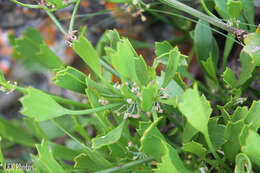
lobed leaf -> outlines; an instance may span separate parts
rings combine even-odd
[[[259,166],[260,166],[260,152],[259,148],[260,144],[260,137],[258,133],[253,131],[254,130],[249,130],[248,133],[246,143],[246,145],[242,146],[242,150],[253,162]]]
[[[101,76],[102,75],[101,66],[98,55],[96,51],[89,41],[88,40],[88,39],[83,36],[82,35],[79,39],[73,42],[73,48],[74,50],[83,60],[90,68],[92,70],[99,76]]]
[[[27,88],[28,94],[21,98],[20,101],[22,104],[23,108],[21,111],[22,114],[29,117],[33,118],[37,121],[43,121],[51,119],[62,116],[69,113],[69,110],[64,108],[55,101],[52,97],[45,93],[39,90],[32,88]]]
[[[95,150],[100,148],[106,146],[116,143],[120,138],[122,135],[123,129],[124,129],[126,124],[126,120],[124,119],[118,126],[118,127],[114,129],[109,132],[104,136],[97,137],[92,140],[92,148]]]
[[[203,96],[200,96],[199,92],[196,85],[195,85],[193,89],[188,89],[184,92],[182,100],[179,105],[179,108],[180,110],[187,119],[190,124],[196,129],[203,133],[208,133],[208,123],[210,115],[212,111],[212,110],[209,103],[203,94]]]
[[[201,158],[206,158],[206,154],[207,152],[206,148],[203,147],[202,144],[198,143],[194,141],[193,141],[183,144],[183,150],[187,152],[189,152],[194,154]]]
[[[46,171],[50,173],[65,173],[65,171],[58,163],[54,158],[52,151],[50,150],[48,146],[48,142],[44,140],[43,139],[41,144],[36,144],[36,148],[38,152],[38,164],[40,164],[42,168],[40,169],[44,168],[45,170]],[[38,165],[36,168],[36,172],[38,167]]]
[[[87,88],[85,81],[86,79],[86,75],[83,73],[72,67],[68,66],[66,68],[55,72],[55,77],[52,79],[56,85],[62,88],[68,89],[79,93],[85,93],[85,89]]]

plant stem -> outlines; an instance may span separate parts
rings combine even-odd
[[[112,108],[122,105],[122,103],[113,103],[108,105],[107,105],[94,108],[85,110],[68,110],[68,114],[73,115],[79,115],[90,114],[106,110]]]
[[[206,15],[203,13],[182,3],[176,0],[159,0],[159,1],[172,7],[187,13],[198,18],[203,20],[213,25],[222,29],[230,32],[235,33],[240,30],[236,28],[230,26],[225,23],[223,23],[220,19],[211,17],[211,16]]]
[[[214,14],[210,12],[205,3],[204,0],[200,0],[201,3],[203,7],[207,14],[215,18],[217,18]]]
[[[67,33],[63,27],[57,19],[50,11],[46,10],[45,11],[54,23],[63,34],[66,35]]]
[[[119,172],[125,169],[135,167],[141,164],[149,162],[153,160],[153,158],[152,157],[148,157],[148,158],[143,159],[130,162],[123,165],[118,165],[120,166],[115,167],[100,171],[95,172],[97,173],[106,173]]]
[[[120,78],[120,76],[118,72],[117,72],[110,66],[104,61],[100,58],[101,59],[99,59],[102,66],[111,73],[117,77]]]
[[[76,14],[81,0],[77,0],[77,1],[72,14],[69,27],[69,33],[73,31],[73,30],[75,19]]]
[[[20,6],[27,8],[39,9],[43,9],[45,7],[40,5],[39,5],[25,4],[20,2],[16,0],[10,0]]]

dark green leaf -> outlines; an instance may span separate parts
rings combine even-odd
[[[223,125],[218,124],[218,119],[216,118],[211,118],[209,121],[208,125],[209,135],[211,140],[213,144],[216,149],[216,150],[220,149],[223,144],[225,144],[227,140],[224,138],[225,126]]]
[[[23,128],[3,118],[0,118],[0,135],[4,138],[12,142],[18,143],[21,144],[28,146],[33,147],[36,142],[33,138],[31,134]]]
[[[212,42],[213,38],[211,29],[209,24],[206,22],[200,19],[196,26],[194,34],[194,38],[195,48],[196,54],[199,61],[205,60],[210,56],[210,52],[212,48]]]
[[[236,156],[239,152],[240,151],[239,136],[241,132],[244,125],[244,124],[243,120],[240,120],[236,122],[229,122],[227,125],[224,136],[227,141],[223,146],[223,150],[227,159],[232,163],[236,162],[235,161],[235,158]]]

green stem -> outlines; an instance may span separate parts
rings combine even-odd
[[[73,31],[73,30],[75,19],[76,14],[81,0],[77,0],[77,1],[72,14],[69,27],[69,33]]]
[[[158,116],[156,110],[153,110],[152,114],[153,120],[154,122],[158,120]]]
[[[211,12],[207,7],[207,6],[204,1],[205,0],[200,0],[201,3],[203,7],[207,14],[215,18],[218,18],[212,13]]]
[[[66,35],[67,33],[63,27],[57,19],[50,11],[46,10],[45,11],[54,23],[63,34]]]
[[[80,108],[88,108],[90,107],[86,104],[85,104],[71,100],[57,96],[53,95],[49,93],[45,92],[47,94],[60,104],[62,104],[74,106]],[[10,90],[13,89],[18,92],[23,93],[24,95],[28,94],[28,93],[27,89],[19,86],[14,85],[7,83],[6,84],[7,85],[3,86]]]
[[[231,51],[234,44],[234,40],[235,36],[234,34],[229,32],[228,35],[228,36],[225,41],[225,45],[223,58],[222,69],[223,73],[225,71],[228,57]],[[231,37],[232,39],[229,38]]]
[[[121,105],[123,104],[121,103],[113,103],[108,105],[107,105],[94,108],[85,110],[68,110],[68,114],[73,115],[81,115],[90,114],[103,111],[109,109],[120,106]]]
[[[99,59],[102,66],[111,73],[117,77],[120,78],[120,76],[118,72],[117,72],[110,66],[104,61],[100,58],[101,59]]]
[[[10,0],[20,6],[27,8],[40,9],[44,9],[44,6],[39,5],[25,4],[20,2],[16,0]]]
[[[138,166],[138,165],[143,164],[149,162],[150,162],[154,159],[152,157],[148,157],[148,158],[143,159],[130,162],[123,165],[120,165],[115,167],[100,171],[95,172],[98,173],[106,173],[119,172],[123,170]]]
[[[230,26],[225,23],[223,23],[220,19],[214,18],[210,16],[206,15],[203,13],[182,3],[176,0],[159,0],[159,1],[172,7],[187,13],[198,18],[203,20],[213,25],[222,29],[230,32],[235,33],[241,30],[238,29]]]

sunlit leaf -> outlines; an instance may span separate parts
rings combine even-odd
[[[259,166],[260,166],[260,152],[259,148],[260,144],[260,137],[258,133],[251,130],[249,130],[246,142],[246,145],[244,146],[242,146],[242,150],[253,162]]]
[[[21,98],[20,100],[22,104],[23,108],[21,112],[24,115],[33,118],[37,121],[43,121],[55,118],[66,114],[69,113],[69,110],[64,108],[60,105],[47,94],[39,90],[32,88],[27,88],[28,94]]]
[[[236,164],[234,173],[252,173],[252,165],[250,160],[247,155],[243,153],[239,153],[236,157]]]
[[[75,51],[83,60],[91,69],[92,70],[99,76],[101,76],[101,66],[98,55],[96,51],[89,41],[88,40],[88,39],[83,36],[82,35],[79,39],[73,42],[73,48]]]
[[[212,111],[212,110],[209,103],[205,97],[206,96],[200,96],[199,92],[196,86],[196,84],[193,89],[188,89],[184,92],[182,100],[179,106],[180,111],[182,112],[187,119],[190,124],[196,129],[202,132],[203,133],[208,133],[208,123],[210,115]]]

